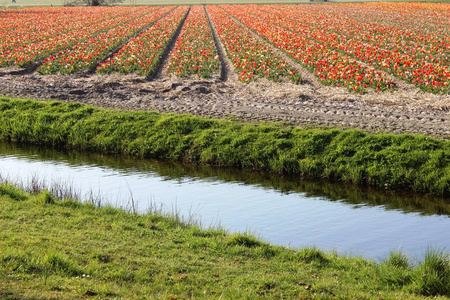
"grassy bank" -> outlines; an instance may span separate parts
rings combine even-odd
[[[166,159],[219,166],[232,166],[244,169],[256,169],[326,179],[376,187],[382,189],[401,189],[432,193],[444,196],[450,196],[450,141],[442,141],[424,136],[381,134],[369,134],[356,130],[318,129],[302,129],[273,124],[253,123],[242,123],[230,120],[215,120],[186,115],[162,114],[151,112],[121,111],[97,108],[77,103],[47,102],[15,99],[0,97],[0,139],[70,148],[85,149],[102,153],[113,152],[140,157]]]
[[[47,191],[38,191],[32,194],[4,182],[0,188],[0,299],[32,298],[77,299],[95,296],[100,298],[151,299],[254,299],[258,298],[289,299],[422,299],[426,296],[441,295],[443,299],[450,294],[450,266],[444,253],[430,252],[421,263],[412,266],[406,257],[398,253],[393,253],[380,264],[358,258],[340,257],[311,248],[296,250],[270,245],[246,234],[229,234],[221,230],[204,230],[158,214],[137,215],[108,207],[101,208],[67,199],[57,199]]]

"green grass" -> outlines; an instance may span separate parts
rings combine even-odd
[[[216,166],[230,166],[248,170],[259,170],[325,179],[384,189],[400,189],[432,193],[446,197],[450,195],[450,142],[437,140],[426,136],[383,134],[370,134],[355,130],[319,129],[304,129],[268,123],[242,123],[238,121],[206,119],[189,115],[161,114],[153,112],[123,111],[97,108],[77,103],[47,102],[0,97],[0,139],[69,148],[82,149],[103,153],[118,153],[138,157],[163,159]]]
[[[446,253],[429,251],[423,262],[414,265],[403,255],[395,252],[381,264],[354,257],[342,257],[313,248],[295,250],[268,244],[248,234],[231,234],[219,229],[202,229],[156,213],[138,215],[109,207],[100,208],[68,199],[60,200],[45,191],[34,194],[29,194],[11,185],[0,184],[0,299],[78,299],[92,296],[102,299],[259,299],[422,299],[426,296],[438,296],[434,299],[443,299],[450,295],[450,267]]]
[[[0,0],[0,6],[20,7],[23,6],[51,6],[49,5],[57,6],[61,6],[64,2],[61,0],[16,0],[16,3],[12,3],[12,1],[10,0]]]

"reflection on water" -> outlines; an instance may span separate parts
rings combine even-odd
[[[206,226],[218,224],[231,231],[251,231],[269,242],[296,247],[314,245],[323,249],[363,255],[367,257],[382,257],[390,251],[400,248],[414,257],[421,257],[428,246],[450,249],[450,201],[421,195],[376,191],[345,185],[288,178],[272,173],[251,172],[227,168],[213,168],[115,156],[73,151],[66,151],[4,143],[0,144],[0,174],[25,181],[34,175],[49,180],[58,180],[71,183],[85,193],[90,190],[98,191],[114,205],[126,207],[131,197],[135,200],[140,211],[145,212],[150,206],[162,204],[167,211],[177,211],[186,217],[196,217]]]

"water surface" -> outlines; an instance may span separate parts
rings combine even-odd
[[[235,169],[212,168],[81,152],[57,150],[26,145],[0,143],[0,175],[28,183],[32,178],[72,185],[81,195],[100,194],[103,203],[130,209],[134,208],[140,212],[147,212],[150,208],[161,207],[166,212],[176,212],[186,219],[193,219],[200,222],[205,227],[219,225],[232,232],[250,232],[271,243],[293,247],[316,246],[321,249],[345,254],[362,255],[368,258],[382,258],[391,251],[400,249],[412,257],[421,259],[428,246],[440,249],[450,249],[450,201],[421,195],[376,191],[352,186],[302,180],[298,178],[287,178],[277,174],[239,171]]]

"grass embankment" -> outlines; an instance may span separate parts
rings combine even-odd
[[[0,139],[71,148],[86,149],[99,152],[113,152],[141,157],[165,159],[218,166],[231,166],[247,169],[257,169],[287,173],[377,187],[383,189],[402,189],[432,193],[445,196],[450,196],[450,142],[423,136],[383,134],[370,134],[355,130],[319,129],[302,129],[273,124],[243,124],[235,121],[215,120],[185,115],[163,114],[152,112],[122,111],[97,108],[77,103],[48,102],[14,99],[0,97]]]
[[[310,248],[295,250],[267,244],[251,236],[243,234],[228,234],[222,230],[205,230],[156,214],[137,215],[109,207],[100,208],[68,199],[61,200],[44,190],[30,194],[10,184],[2,183],[0,189],[0,299],[30,298],[77,299],[95,296],[102,298],[149,299],[254,299],[258,298],[291,299],[423,299],[423,295],[450,295],[450,266],[446,254],[430,252],[422,263],[412,266],[406,257],[398,253],[393,253],[379,264],[359,258],[340,257]]]
[[[113,152],[139,157],[165,159],[195,163],[272,171],[372,186],[382,189],[400,189],[426,192],[444,196],[450,196],[450,142],[423,136],[383,134],[370,134],[355,130],[319,129],[302,129],[273,124],[244,124],[234,121],[208,119],[187,115],[161,114],[153,112],[122,111],[98,108],[78,103],[47,102],[0,97],[0,139],[70,148],[85,149],[102,153]]]

